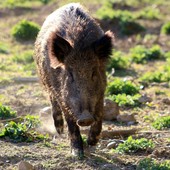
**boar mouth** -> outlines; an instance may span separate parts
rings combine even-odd
[[[82,112],[77,118],[77,122],[76,122],[78,126],[89,126],[93,124],[94,120],[93,116],[86,110]]]

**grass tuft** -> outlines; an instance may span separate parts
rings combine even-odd
[[[11,32],[13,37],[17,39],[18,40],[26,40],[24,41],[31,40],[35,40],[36,37],[40,29],[39,25],[38,25],[35,23],[30,21],[24,20],[22,20],[13,27]]]
[[[5,106],[0,103],[0,119],[4,119],[13,118],[17,116],[17,115],[16,111],[13,111],[9,106]]]
[[[138,45],[134,47],[135,48],[130,49],[130,55],[129,57],[131,58],[132,62],[143,64],[147,63],[148,61],[160,59],[164,59],[165,57],[164,53],[162,52],[160,47],[157,45],[152,46],[154,47],[148,48],[143,47],[145,46]]]
[[[166,117],[162,117],[155,120],[152,124],[153,127],[158,130],[162,130],[170,128],[170,116],[164,116]]]
[[[110,60],[107,66],[107,71],[110,72],[112,71],[112,67],[113,68],[116,70],[123,70],[128,68],[130,64],[127,57],[121,52],[119,51],[115,51],[110,59]]]
[[[48,136],[44,136],[43,134],[40,134],[34,130],[40,123],[38,116],[28,115],[21,120],[21,121],[17,123],[13,121],[9,121],[11,122],[5,124],[5,126],[1,129],[0,134],[0,138],[5,138],[10,140],[14,142],[27,142],[40,141],[44,140],[48,138]]]
[[[164,24],[161,28],[161,33],[169,35],[170,33],[170,22],[168,22]]]
[[[124,143],[119,144],[117,148],[116,147],[116,152],[121,153],[121,154],[124,153],[134,153],[140,151],[145,151],[149,149],[153,149],[154,147],[154,142],[153,144],[152,140],[149,140],[145,138],[137,139],[133,139],[131,135]]]
[[[169,170],[170,168],[170,161],[166,161],[159,163],[151,158],[145,158],[141,160],[140,160],[137,166],[137,170]]]

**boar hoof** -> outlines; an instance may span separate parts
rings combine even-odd
[[[78,158],[79,159],[83,159],[84,157],[84,152],[82,150],[72,149],[71,151],[72,155]]]
[[[89,126],[94,122],[94,118],[93,117],[88,111],[84,111],[78,118],[77,123],[77,125],[82,126]]]

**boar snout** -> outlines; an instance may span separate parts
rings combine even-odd
[[[92,116],[88,110],[84,110],[81,114],[77,116],[77,125],[82,126],[88,126],[92,125],[94,121],[94,117]]]

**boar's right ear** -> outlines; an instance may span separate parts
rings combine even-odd
[[[114,37],[113,33],[111,31],[107,31],[104,35],[103,37],[102,37],[94,43],[94,48],[95,52],[101,60],[102,59],[108,59],[112,52]]]
[[[60,36],[55,33],[52,33],[48,41],[48,53],[50,61],[50,66],[55,69],[56,68],[64,63],[64,61],[65,57],[69,54],[72,48],[69,42]]]

